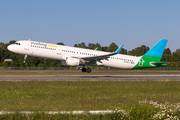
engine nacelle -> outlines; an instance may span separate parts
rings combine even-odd
[[[79,66],[80,59],[79,61],[79,59],[67,57],[66,60],[62,60],[61,63],[62,65],[69,66]]]
[[[96,61],[96,65],[102,66],[104,64],[100,61]]]

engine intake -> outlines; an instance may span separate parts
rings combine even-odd
[[[69,66],[79,66],[80,60],[76,58],[73,58],[67,57],[66,60],[62,60],[61,63],[62,65]]]

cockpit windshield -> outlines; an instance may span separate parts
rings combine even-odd
[[[20,45],[20,43],[18,43],[16,42],[16,43],[13,44]]]

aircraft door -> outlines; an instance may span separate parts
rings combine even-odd
[[[62,55],[62,51],[61,46],[58,46],[57,50],[58,48],[57,53],[58,55]]]
[[[29,50],[30,43],[31,42],[27,41],[25,43],[25,50]]]

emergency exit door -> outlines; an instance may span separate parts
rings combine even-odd
[[[25,50],[29,50],[30,43],[31,42],[27,41],[25,43]]]
[[[62,51],[61,46],[58,46],[57,54],[60,55],[61,55]]]

